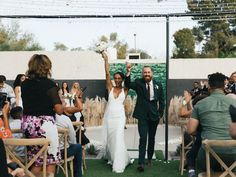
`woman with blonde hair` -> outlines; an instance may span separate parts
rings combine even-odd
[[[47,164],[47,171],[50,175],[48,176],[53,177],[55,172],[55,165],[60,161],[59,150],[58,135],[57,128],[55,124],[55,113],[61,115],[64,110],[60,98],[58,94],[58,88],[55,83],[50,79],[51,73],[52,64],[50,60],[46,55],[40,54],[35,54],[30,58],[28,65],[28,70],[26,73],[27,79],[23,82],[21,86],[23,105],[24,109],[23,111],[22,124],[22,128],[26,137],[29,138],[48,138],[50,141],[50,145],[48,149]],[[39,157],[31,169],[33,173],[37,174],[41,173],[43,164],[43,157]],[[39,147],[33,145],[28,151],[28,156],[31,160],[35,154],[39,151]]]
[[[80,91],[80,87],[79,82],[75,81],[76,82],[73,82],[70,92],[70,93],[72,96],[73,98],[75,96],[78,91]]]

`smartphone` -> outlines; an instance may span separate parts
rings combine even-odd
[[[80,89],[82,90],[80,91],[84,92],[87,88],[88,87],[84,87]]]
[[[235,107],[232,105],[230,105],[229,110],[231,117],[232,122],[236,123],[236,107]]]

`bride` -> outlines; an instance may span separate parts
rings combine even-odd
[[[105,63],[106,85],[109,94],[108,97],[108,101],[105,112],[104,116],[103,127],[104,134],[105,152],[104,156],[108,159],[108,164],[112,164],[112,171],[118,173],[122,173],[127,165],[131,162],[125,145],[124,134],[124,129],[126,120],[124,106],[124,102],[126,95],[127,97],[128,90],[122,87],[122,83],[124,79],[124,74],[120,72],[116,72],[114,75],[115,86],[112,84],[109,71],[108,57],[104,51],[101,53]]]

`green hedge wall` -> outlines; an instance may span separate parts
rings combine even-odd
[[[138,78],[142,77],[142,70],[143,66],[150,66],[153,70],[153,76],[154,80],[155,80],[161,83],[163,87],[164,91],[164,95],[165,94],[166,84],[166,65],[165,63],[153,64],[149,64],[137,63],[139,64],[134,64],[133,68],[132,66],[131,79],[132,81]],[[125,75],[126,71],[126,65],[123,63],[113,63],[115,64],[110,64],[110,72],[112,80],[113,78],[113,74],[118,71],[123,72]],[[129,95],[134,96],[135,94],[136,93],[132,90],[130,90],[129,93]]]

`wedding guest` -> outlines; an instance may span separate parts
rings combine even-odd
[[[188,177],[196,177],[196,159],[200,148],[202,144],[201,133],[202,129],[200,125],[199,125],[196,132],[195,139],[195,140],[188,154],[187,155],[188,172]],[[195,106],[197,102],[209,96],[209,94],[208,92],[204,92],[208,94],[203,94],[196,96],[192,102],[192,106]],[[189,133],[188,135],[190,136]],[[191,115],[190,116],[191,118]]]
[[[8,118],[8,116],[10,108],[10,103],[7,101],[5,101],[5,102],[2,109],[2,114],[0,118],[0,138],[10,138],[12,137],[12,133],[10,129]]]
[[[0,161],[0,168],[1,170],[0,177],[15,177],[15,176],[19,177],[23,177],[25,176],[24,169],[20,168],[18,168],[12,169],[8,168],[7,160],[10,160],[8,159],[7,159],[6,154],[5,147],[2,139],[0,137],[0,158],[1,156]]]
[[[226,77],[225,81],[224,82],[224,90],[225,94],[229,94],[231,92],[230,88],[229,77]]]
[[[8,116],[10,108],[10,105],[8,101],[6,101],[3,107],[2,112],[3,114],[1,119],[0,117],[0,158],[0,177],[8,177],[16,176],[21,177],[25,176],[24,170],[16,165],[17,164],[13,162],[8,158],[6,158],[5,148],[2,139],[13,137],[12,136],[8,120]],[[11,168],[7,168],[7,166],[9,167]]]
[[[232,73],[230,77],[230,89],[229,87],[230,93],[236,94],[236,71]]]
[[[201,94],[201,90],[199,82],[195,81],[193,85],[193,89],[192,87],[191,92],[192,99],[194,99],[197,95]]]
[[[233,139],[236,139],[236,107],[235,107],[231,105],[229,109],[230,115],[231,115],[232,123],[230,124],[229,131],[230,134]],[[233,98],[236,99],[236,97]]]
[[[73,84],[71,88],[70,93],[72,96],[73,97],[80,89],[80,87],[79,82],[75,81],[74,83],[73,81]]]
[[[12,87],[6,83],[6,77],[4,75],[0,75],[0,93],[6,93],[7,96],[7,100],[10,101],[10,106],[13,107],[14,107],[16,101],[14,91]],[[2,108],[0,107],[0,115],[2,115],[2,111],[1,110]]]
[[[231,123],[230,126],[229,130],[230,134],[233,139],[236,139],[236,123]]]
[[[58,94],[58,88],[55,83],[50,79],[51,75],[52,64],[50,60],[47,55],[41,54],[34,54],[30,59],[28,65],[28,69],[26,73],[27,79],[23,82],[21,88],[22,92],[22,96],[24,111],[23,109],[22,128],[24,131],[26,137],[31,138],[47,138],[51,141],[48,149],[47,162],[47,171],[50,177],[53,177],[55,172],[55,165],[59,162],[60,158],[57,128],[55,122],[55,113],[60,115],[64,112],[62,104],[60,98]],[[34,165],[32,166],[31,171],[36,174],[41,173],[43,164],[43,156],[37,159]],[[31,160],[38,151],[39,151],[39,147],[33,145],[28,151],[28,156]]]
[[[74,156],[73,165],[74,177],[81,177],[82,175],[81,165],[82,163],[82,147],[76,140],[76,133],[73,126],[71,121],[69,117],[64,114],[62,115],[57,115],[56,113],[56,124],[58,128],[67,128],[69,131],[68,141],[67,152],[68,153],[67,156],[70,157],[70,156]],[[75,107],[65,107],[64,111],[69,112],[74,112],[79,111],[82,109],[82,105],[80,104],[81,100],[80,100],[77,95],[75,98]],[[58,144],[60,144],[60,148],[61,152],[65,151],[64,150],[64,142],[62,141]],[[62,94],[60,97],[63,104],[65,104],[65,102],[62,96]],[[60,154],[64,155],[63,154],[63,153]]]
[[[184,90],[182,105],[180,108],[179,115],[180,117],[189,118],[191,116],[192,110],[193,109],[192,106],[191,99],[191,95],[189,91],[188,90]]]
[[[61,88],[62,92],[63,97],[64,96],[69,93],[69,87],[67,83],[68,82],[63,81],[65,82],[62,82]]]
[[[21,129],[21,119],[23,115],[23,111],[22,107],[18,106],[15,107],[10,110],[10,115],[9,124],[11,129]],[[25,157],[25,147],[23,146],[17,146],[13,148],[15,149],[14,150],[17,155],[17,156],[24,157]],[[21,133],[13,133],[12,136],[14,138],[22,138],[23,136],[23,134]]]
[[[25,79],[25,75],[23,74],[18,74],[15,79],[14,84],[13,82],[13,87],[16,98],[16,106],[18,106],[23,107],[21,95],[21,85],[22,83]]]
[[[231,120],[229,110],[230,104],[236,106],[235,100],[224,95],[224,81],[226,76],[221,73],[217,73],[209,74],[208,79],[210,92],[210,96],[199,101],[194,107],[192,115],[188,122],[187,126],[187,130],[189,134],[195,134],[200,124],[202,128],[201,132],[201,136],[202,140],[208,139],[211,140],[226,140],[231,139],[228,130]],[[234,149],[222,148],[217,148],[217,153],[227,165],[231,163],[236,160],[236,152]],[[197,156],[197,165],[199,172],[206,171],[205,151],[203,146],[201,146]],[[221,170],[218,163],[215,159],[210,157],[211,164],[211,168],[213,171],[217,171]]]

